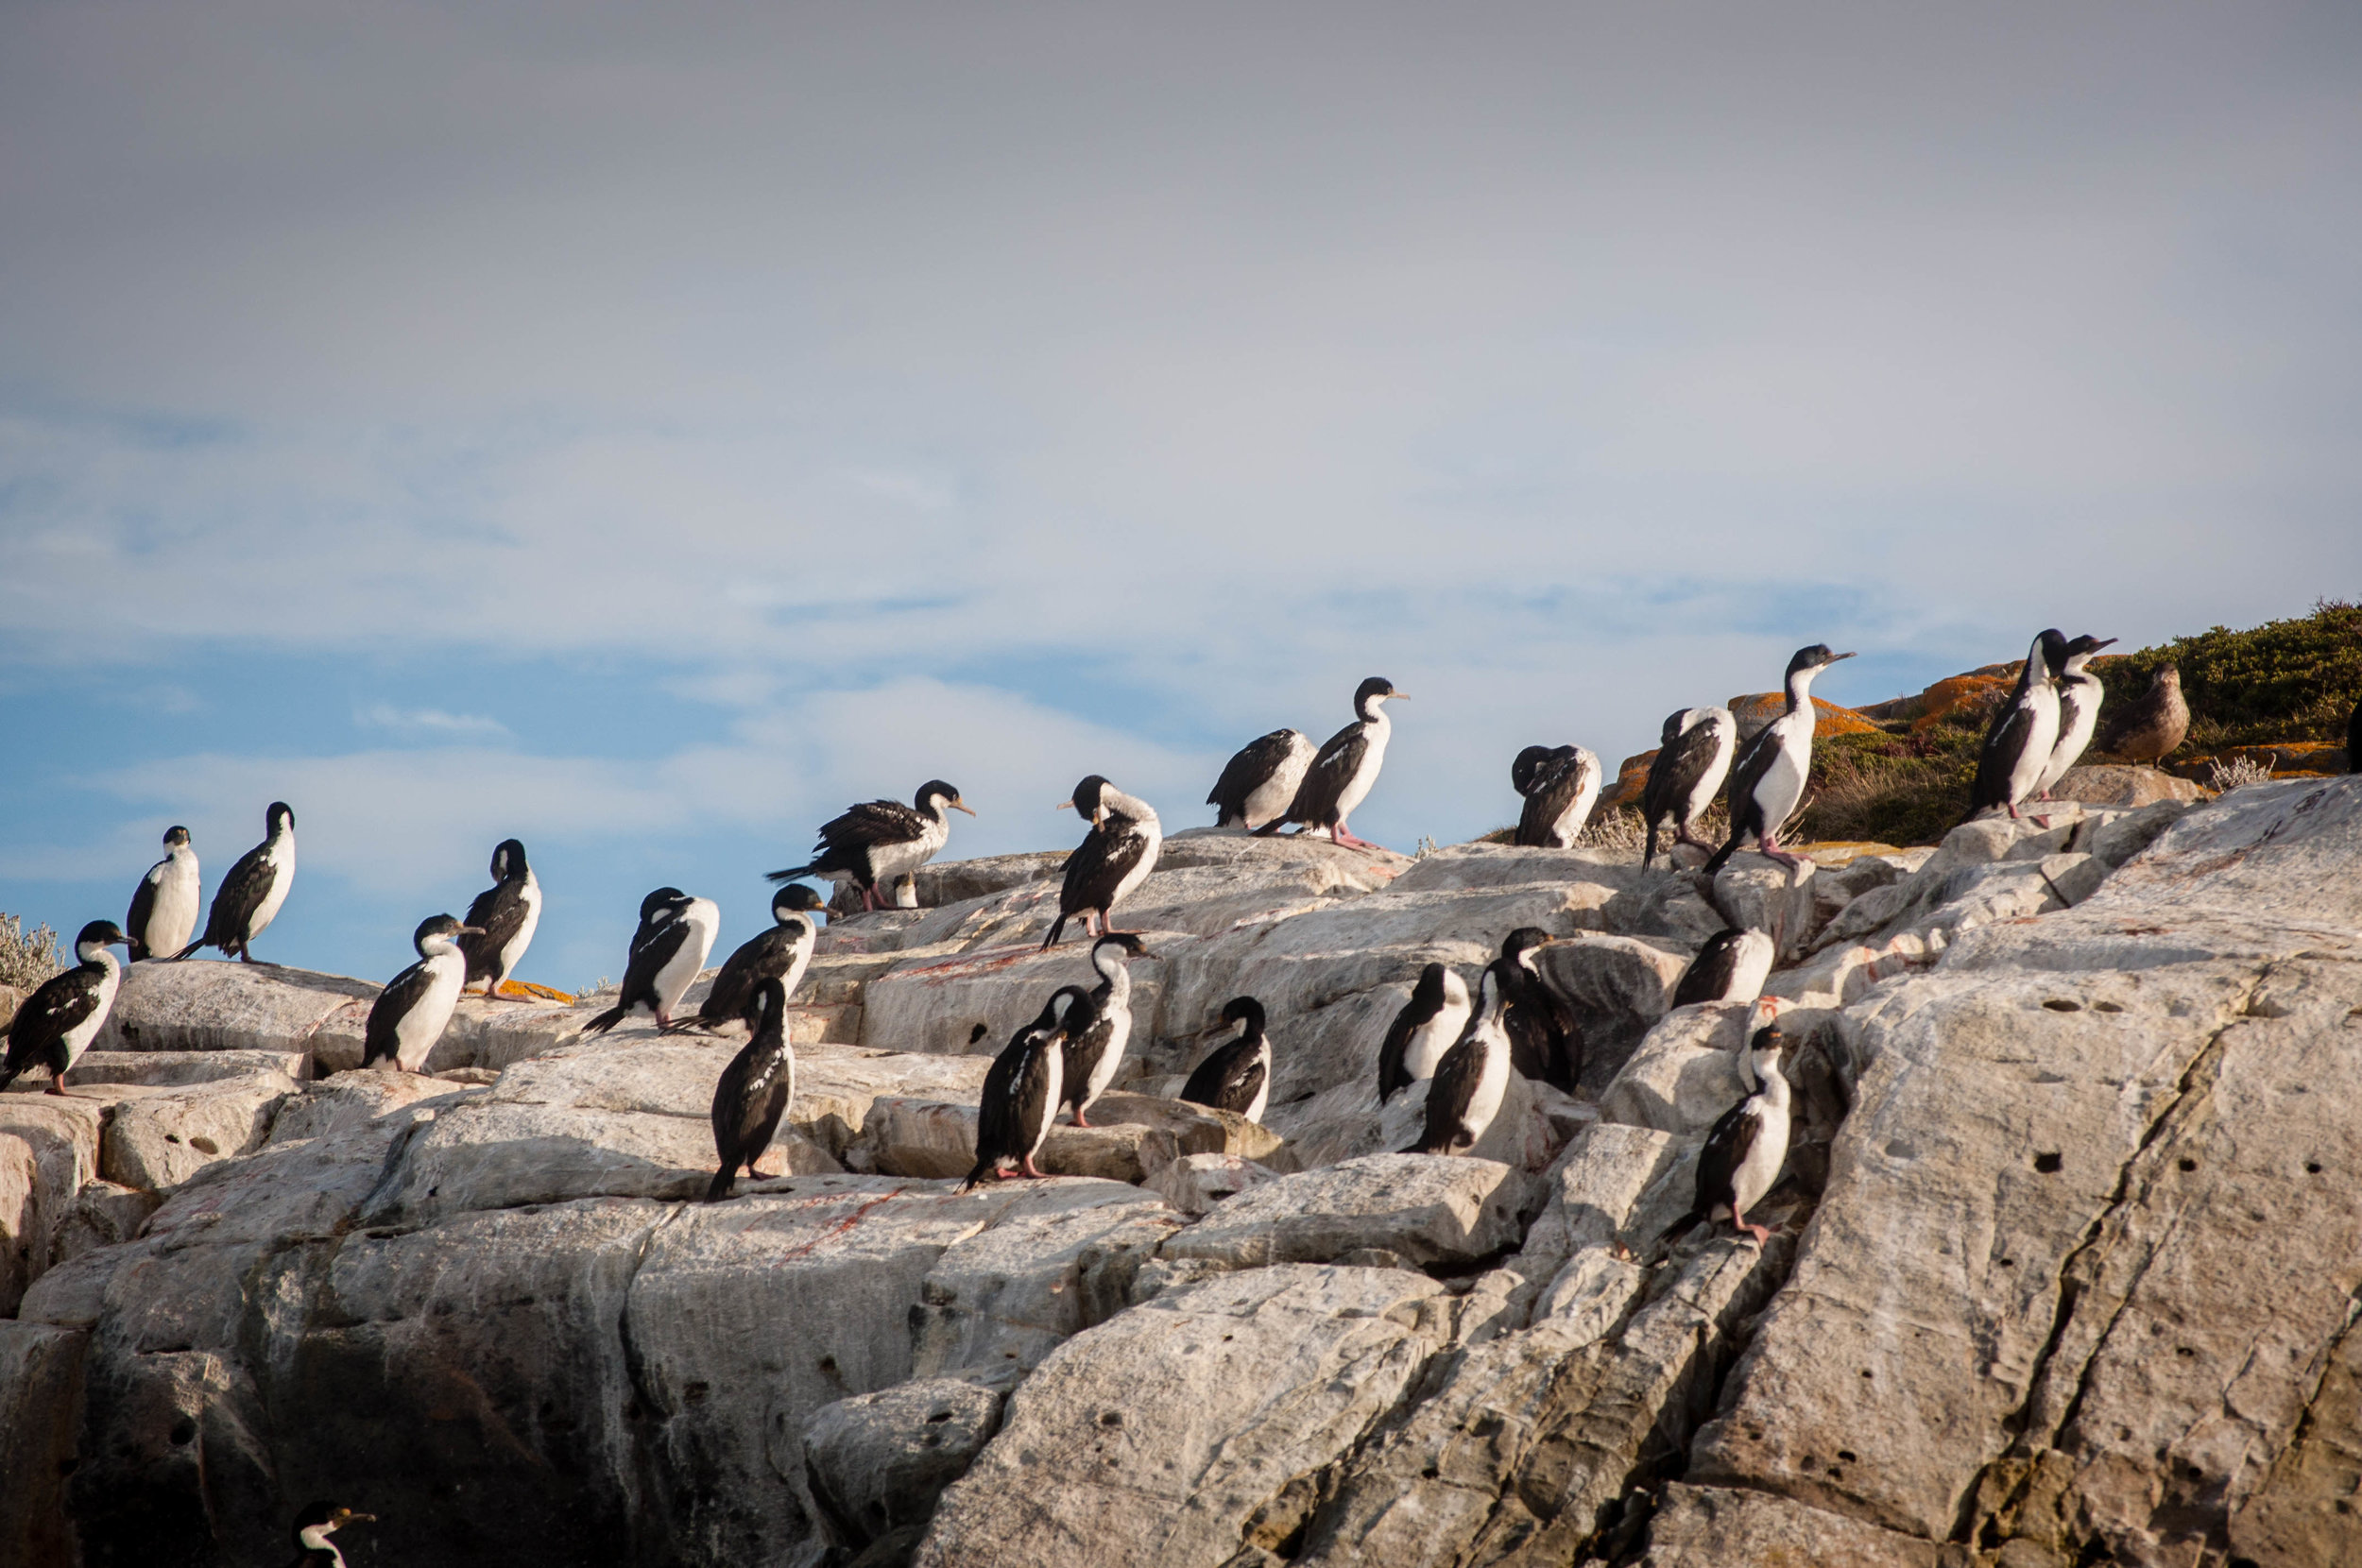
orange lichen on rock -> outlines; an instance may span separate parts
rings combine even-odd
[[[1648,774],[1658,753],[1653,749],[1625,759],[1619,766],[1617,777],[1605,793],[1600,804],[1600,810],[1612,810],[1626,806],[1638,806],[1645,789]]]
[[[1738,724],[1741,735],[1751,735],[1786,710],[1786,696],[1781,691],[1735,697],[1727,705]],[[1852,709],[1813,697],[1816,732],[1823,736],[1877,731],[1879,725]]]
[[[2014,688],[2019,666],[2007,666],[2008,673],[1970,673],[1946,678],[1930,686],[1922,695],[1920,712],[1911,724],[1914,733],[1924,732],[1957,708],[1985,700],[1989,694],[2005,694]]]
[[[575,998],[570,995],[543,985],[506,979],[501,983],[500,992],[504,996],[525,999],[539,999],[571,1006]]]

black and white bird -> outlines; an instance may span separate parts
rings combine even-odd
[[[744,1022],[755,991],[764,980],[779,980],[792,998],[815,949],[819,929],[817,918],[825,904],[816,892],[802,883],[780,886],[770,903],[774,925],[739,946],[726,961],[694,1016],[672,1022],[668,1031],[697,1030],[711,1033],[727,1032]]]
[[[535,934],[542,906],[542,894],[521,840],[507,839],[496,845],[489,864],[494,885],[472,900],[464,922],[477,933],[463,938],[460,945],[467,961],[466,984],[483,983],[486,997],[498,997],[502,983],[513,977]]]
[[[1704,864],[1708,876],[1720,870],[1748,836],[1756,838],[1761,854],[1795,869],[1800,858],[1778,849],[1777,835],[1800,804],[1809,775],[1816,718],[1809,689],[1815,676],[1829,665],[1855,655],[1834,653],[1823,643],[1799,649],[1789,663],[1785,683],[1786,708],[1742,746],[1731,773],[1727,794],[1730,818],[1729,839]]]
[[[1682,709],[1669,716],[1662,726],[1661,742],[1643,787],[1642,808],[1647,832],[1643,866],[1652,864],[1657,850],[1660,826],[1670,819],[1676,843],[1710,847],[1694,835],[1695,824],[1728,777],[1736,749],[1737,723],[1728,707],[1705,707]]]
[[[1017,1031],[985,1075],[980,1101],[975,1165],[958,1190],[968,1190],[988,1176],[1004,1180],[1015,1171],[1033,1178],[1046,1175],[1034,1163],[1063,1100],[1064,1041],[1070,1029],[1082,1026],[1090,1005],[1082,986],[1060,986],[1035,1019]]]
[[[216,889],[203,934],[173,954],[174,959],[186,959],[202,947],[211,946],[245,962],[253,962],[249,945],[275,918],[289,894],[297,866],[293,810],[283,802],[273,802],[267,809],[265,841],[241,856]]]
[[[1089,958],[1101,980],[1088,995],[1091,1014],[1087,1023],[1071,1025],[1063,1043],[1062,1101],[1072,1109],[1074,1126],[1089,1126],[1086,1114],[1110,1085],[1123,1058],[1133,1023],[1128,959],[1150,956],[1143,943],[1135,934],[1119,932],[1103,936],[1094,943]]]
[[[1759,1244],[1770,1239],[1770,1228],[1749,1222],[1744,1216],[1775,1185],[1786,1160],[1790,1133],[1790,1087],[1780,1067],[1789,1042],[1774,1022],[1755,1031],[1749,1049],[1756,1089],[1720,1117],[1708,1134],[1698,1160],[1694,1207],[1663,1234],[1670,1236],[1701,1221],[1712,1221],[1728,1213],[1736,1229],[1753,1236]]]
[[[1994,807],[2005,807],[2012,819],[2018,816],[2018,806],[2033,794],[2056,747],[2062,724],[2057,678],[2065,660],[2065,639],[2057,629],[2045,629],[2034,639],[2011,698],[1994,712],[1982,744],[1967,820]]]
[[[756,1161],[767,1150],[792,1100],[796,1065],[787,1025],[788,982],[777,976],[763,976],[745,994],[739,1020],[748,1030],[748,1043],[726,1066],[717,1083],[710,1115],[720,1166],[706,1196],[709,1203],[729,1197],[741,1167],[752,1177]]]
[[[1601,792],[1602,771],[1597,756],[1577,744],[1556,747],[1528,746],[1513,761],[1510,779],[1524,804],[1513,842],[1518,846],[1572,848],[1586,825]]]
[[[1770,935],[1757,929],[1728,927],[1707,939],[1680,979],[1669,1006],[1677,1007],[1698,1003],[1724,1001],[1753,1002],[1759,998],[1775,959],[1775,946]]]
[[[1226,1002],[1222,1014],[1223,1024],[1241,1024],[1241,1034],[1211,1051],[1190,1075],[1179,1099],[1237,1114],[1258,1123],[1268,1103],[1274,1069],[1263,1005],[1252,997],[1241,996]]]
[[[1552,941],[1540,928],[1517,928],[1505,938],[1498,958],[1504,1011],[1504,1026],[1511,1047],[1511,1065],[1527,1078],[1573,1093],[1580,1075],[1583,1051],[1583,1034],[1570,1009],[1543,980],[1538,965],[1538,953]]]
[[[647,1011],[661,1029],[671,1024],[673,1009],[701,970],[718,933],[719,909],[712,901],[668,887],[654,891],[642,901],[641,926],[634,936],[617,1005],[599,1014],[585,1025],[584,1033],[605,1032],[636,1012]]]
[[[1218,808],[1217,827],[1255,829],[1280,816],[1292,804],[1316,752],[1308,736],[1292,728],[1283,728],[1263,736],[1232,756],[1206,802]]]
[[[121,966],[108,947],[128,945],[129,938],[111,921],[94,921],[82,927],[74,944],[77,963],[46,980],[20,1006],[7,1032],[6,1058],[0,1058],[0,1089],[6,1089],[20,1074],[38,1066],[49,1072],[48,1093],[64,1097],[63,1077],[97,1035],[113,1005],[121,979]]]
[[[331,1538],[338,1530],[354,1522],[373,1522],[376,1516],[327,1502],[314,1502],[297,1514],[292,1528],[293,1543],[298,1554],[293,1562],[293,1568],[345,1568],[345,1559]]]
[[[1378,848],[1352,834],[1345,824],[1349,815],[1368,795],[1380,772],[1392,724],[1381,705],[1390,700],[1409,700],[1384,677],[1372,677],[1361,682],[1355,694],[1356,722],[1340,730],[1320,748],[1287,809],[1256,830],[1259,836],[1273,836],[1284,826],[1300,824],[1304,831],[1325,830],[1333,843],[1349,847]]]
[[[1087,935],[1111,929],[1111,910],[1138,887],[1154,868],[1162,845],[1161,823],[1153,807],[1117,789],[1102,775],[1091,775],[1078,783],[1070,800],[1057,803],[1060,810],[1070,806],[1091,825],[1090,831],[1065,862],[1059,913],[1041,945],[1046,949],[1058,942],[1068,922],[1079,914],[1085,918]]]
[[[1381,1105],[1410,1083],[1431,1078],[1444,1055],[1460,1037],[1471,1012],[1471,997],[1463,979],[1447,964],[1430,962],[1423,968],[1408,1000],[1395,1017],[1382,1043],[1378,1063],[1378,1093]]]
[[[406,1072],[419,1073],[448,1026],[464,985],[469,963],[460,944],[477,929],[446,913],[429,917],[416,929],[413,941],[419,961],[402,971],[375,998],[366,1024],[363,1068],[385,1060]]]
[[[1429,1085],[1422,1136],[1403,1152],[1450,1156],[1469,1150],[1481,1139],[1498,1115],[1507,1091],[1512,1065],[1512,1047],[1506,1025],[1508,972],[1515,968],[1514,961],[1502,957],[1487,966],[1481,978],[1478,1001],[1458,1041],[1445,1053]]]
[[[938,778],[920,786],[910,807],[888,799],[854,805],[821,827],[810,863],[767,874],[773,882],[814,877],[857,886],[863,891],[864,911],[878,908],[878,890],[883,886],[890,900],[898,884],[936,855],[947,844],[950,828],[948,811],[953,810],[975,815],[964,803],[957,788]]]
[[[162,840],[167,854],[148,870],[134,892],[125,924],[131,961],[171,958],[190,941],[201,904],[199,868],[187,827],[176,825],[168,829]]]
[[[2035,796],[2048,800],[2054,788],[2080,758],[2094,738],[2105,689],[2098,676],[2089,672],[2089,661],[2098,651],[2113,644],[2116,639],[2097,639],[2085,634],[2065,642],[2059,675],[2060,729],[2048,761],[2036,782]]]

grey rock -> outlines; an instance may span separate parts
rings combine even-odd
[[[148,1192],[162,1192],[181,1185],[208,1165],[251,1153],[265,1143],[280,1107],[300,1088],[284,1074],[266,1071],[161,1092],[118,1105],[108,1126],[101,1152],[100,1174],[111,1182]]]
[[[896,1531],[923,1527],[932,1518],[941,1491],[962,1474],[1000,1426],[1003,1391],[956,1378],[920,1378],[881,1390],[835,1402],[814,1413],[802,1440],[813,1495],[837,1544],[859,1550]]]
[[[1517,1171],[1498,1162],[1473,1158],[1389,1153],[1370,1155],[1264,1183],[1228,1201],[1194,1225],[1171,1236],[1161,1250],[1166,1258],[1217,1261],[1239,1269],[1288,1262],[1327,1262],[1359,1249],[1384,1249],[1419,1264],[1469,1262],[1516,1241],[1526,1185]]]

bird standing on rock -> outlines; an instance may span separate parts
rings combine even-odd
[[[654,891],[642,900],[640,928],[634,937],[617,1005],[595,1015],[583,1026],[585,1034],[607,1032],[635,1011],[646,1010],[661,1030],[671,1024],[671,1013],[701,969],[718,933],[719,911],[713,902],[667,886]]]
[[[521,840],[503,840],[493,850],[489,870],[495,884],[473,900],[464,919],[476,933],[462,939],[461,949],[467,960],[466,983],[482,982],[487,998],[499,997],[501,985],[513,976],[535,933],[542,904],[542,894]]]
[[[811,876],[861,887],[864,911],[878,909],[877,889],[883,884],[889,891],[933,857],[948,844],[950,810],[975,815],[963,802],[957,788],[939,778],[920,786],[911,807],[887,799],[854,805],[821,827],[812,860],[805,865],[767,873],[769,880],[785,881]]]
[[[467,936],[481,932],[446,913],[429,917],[416,929],[413,941],[419,961],[401,972],[374,999],[366,1026],[363,1068],[385,1059],[406,1072],[419,1073],[447,1027],[464,985],[468,962],[461,946]]]
[[[1669,1007],[1723,1001],[1754,1001],[1759,998],[1775,960],[1775,946],[1771,936],[1761,930],[1733,926],[1708,938],[1680,978]]]
[[[1116,932],[1100,937],[1090,951],[1091,963],[1102,979],[1089,994],[1090,1016],[1087,1024],[1071,1020],[1063,1044],[1062,1100],[1072,1108],[1074,1125],[1087,1128],[1087,1111],[1105,1092],[1121,1062],[1132,1027],[1131,982],[1126,960],[1150,956],[1142,941],[1133,933]]]
[[[2057,680],[2066,659],[2066,640],[2057,629],[2045,629],[2033,639],[2010,699],[1995,711],[1983,740],[1967,820],[1994,807],[2006,807],[2011,818],[2017,818],[2019,805],[2033,794],[2058,743],[2061,714]]]
[[[710,1115],[720,1166],[706,1196],[709,1203],[729,1197],[741,1167],[753,1176],[755,1161],[768,1149],[792,1099],[796,1065],[786,1020],[788,986],[779,977],[767,976],[755,982],[745,994],[740,1016],[750,1036],[747,1044],[726,1067],[718,1081]]]
[[[1469,992],[1463,978],[1447,964],[1433,962],[1425,966],[1407,1001],[1393,1020],[1378,1055],[1378,1099],[1381,1105],[1409,1083],[1431,1078],[1444,1055],[1459,1038],[1472,1011]]]
[[[1459,1040],[1446,1051],[1429,1084],[1423,1135],[1404,1152],[1449,1156],[1466,1152],[1480,1141],[1498,1113],[1506,1094],[1512,1067],[1512,1048],[1504,1019],[1508,976],[1515,962],[1504,957],[1487,966],[1481,982],[1480,999]]]
[[[1571,1094],[1581,1072],[1583,1040],[1580,1026],[1567,1007],[1541,978],[1537,954],[1553,940],[1540,928],[1526,927],[1514,929],[1504,940],[1499,955],[1505,1031],[1511,1047],[1511,1066],[1530,1080],[1546,1082]]]
[[[1136,890],[1154,869],[1162,843],[1161,823],[1155,811],[1143,801],[1119,791],[1104,775],[1090,775],[1078,783],[1070,800],[1057,803],[1058,810],[1070,806],[1091,825],[1089,833],[1065,861],[1059,913],[1041,945],[1045,949],[1058,943],[1068,922],[1079,913],[1085,919],[1087,935],[1110,929],[1111,909]]]
[[[1189,1076],[1179,1099],[1230,1112],[1258,1123],[1268,1104],[1274,1069],[1263,1005],[1251,996],[1232,997],[1223,1009],[1222,1023],[1241,1025],[1240,1035],[1213,1050]]]
[[[2100,751],[2137,763],[2154,764],[2183,743],[2191,719],[2182,690],[2178,667],[2170,663],[2161,666],[2152,675],[2150,687],[2142,696],[2121,707],[2097,740]]]
[[[1710,847],[1695,836],[1694,826],[1728,776],[1736,748],[1737,727],[1735,716],[1724,707],[1682,709],[1668,717],[1662,728],[1661,742],[1644,785],[1642,806],[1647,833],[1643,867],[1652,864],[1657,850],[1660,824],[1670,818],[1676,842],[1699,847]]]
[[[1298,824],[1306,830],[1326,830],[1332,842],[1347,847],[1373,849],[1379,847],[1351,834],[1345,819],[1368,794],[1379,774],[1392,727],[1382,705],[1388,700],[1409,700],[1387,678],[1375,676],[1361,682],[1355,694],[1356,722],[1340,730],[1320,748],[1288,809],[1257,830],[1258,836],[1274,836],[1284,825]]]
[[[1770,1228],[1747,1221],[1744,1215],[1775,1185],[1785,1163],[1790,1133],[1790,1088],[1780,1067],[1789,1041],[1774,1022],[1755,1031],[1749,1051],[1756,1088],[1717,1120],[1699,1155],[1693,1209],[1663,1233],[1668,1236],[1702,1220],[1710,1221],[1728,1212],[1737,1230],[1753,1236],[1759,1245],[1769,1239]]]
[[[2036,782],[2036,798],[2048,800],[2055,787],[2080,758],[2093,740],[2104,693],[2103,683],[2088,670],[2089,661],[2099,650],[2114,643],[2115,639],[2096,639],[2086,634],[2065,642],[2059,675],[2060,726],[2049,759]]]
[[[1577,744],[1556,747],[1528,746],[1513,760],[1511,782],[1525,803],[1513,840],[1517,846],[1572,848],[1588,822],[1600,795],[1602,775],[1598,757]]]
[[[171,956],[180,961],[209,946],[251,963],[250,944],[275,918],[290,891],[297,862],[293,810],[283,802],[273,802],[266,810],[266,840],[240,857],[215,892],[203,934]]]
[[[1258,829],[1288,810],[1316,753],[1308,737],[1293,728],[1283,728],[1263,736],[1233,755],[1206,801],[1218,809],[1217,827]]]
[[[1809,686],[1821,670],[1855,655],[1835,653],[1823,643],[1797,650],[1787,668],[1785,711],[1754,735],[1740,751],[1731,774],[1728,793],[1730,827],[1728,841],[1704,863],[1705,874],[1717,873],[1748,836],[1755,837],[1762,854],[1795,870],[1802,863],[1799,857],[1778,849],[1776,836],[1800,804],[1809,776],[1815,722]]]
[[[756,989],[766,980],[781,980],[792,998],[815,949],[818,932],[816,915],[825,906],[816,892],[802,883],[790,883],[779,889],[770,904],[775,925],[743,943],[723,964],[695,1016],[668,1024],[667,1031],[696,1030],[719,1033],[744,1022]]]
[[[9,1027],[6,1058],[0,1058],[0,1089],[6,1089],[20,1074],[36,1066],[45,1067],[51,1075],[46,1093],[62,1097],[67,1095],[61,1080],[104,1026],[120,984],[121,967],[108,947],[129,945],[129,938],[111,921],[94,921],[82,928],[75,943],[77,964],[47,980],[22,1003]]]
[[[162,840],[167,856],[153,865],[136,887],[125,924],[131,961],[170,958],[187,944],[194,930],[201,898],[199,868],[187,827],[176,825],[168,829]]]
[[[1040,1178],[1046,1174],[1034,1164],[1063,1099],[1063,1042],[1070,1031],[1084,1024],[1090,1004],[1083,987],[1069,985],[1054,991],[1039,1014],[1014,1035],[986,1074],[980,1099],[975,1166],[957,1190],[967,1191],[988,1176],[1006,1180],[1013,1166],[1026,1177]]]

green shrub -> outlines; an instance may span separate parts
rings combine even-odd
[[[2095,663],[2111,705],[2128,702],[2145,692],[2155,670],[2168,661],[2179,666],[2183,694],[2192,717],[2186,750],[2198,754],[2234,746],[2297,741],[2343,741],[2347,721],[2362,692],[2362,605],[2324,598],[2310,615],[2237,631],[2220,627]]]

